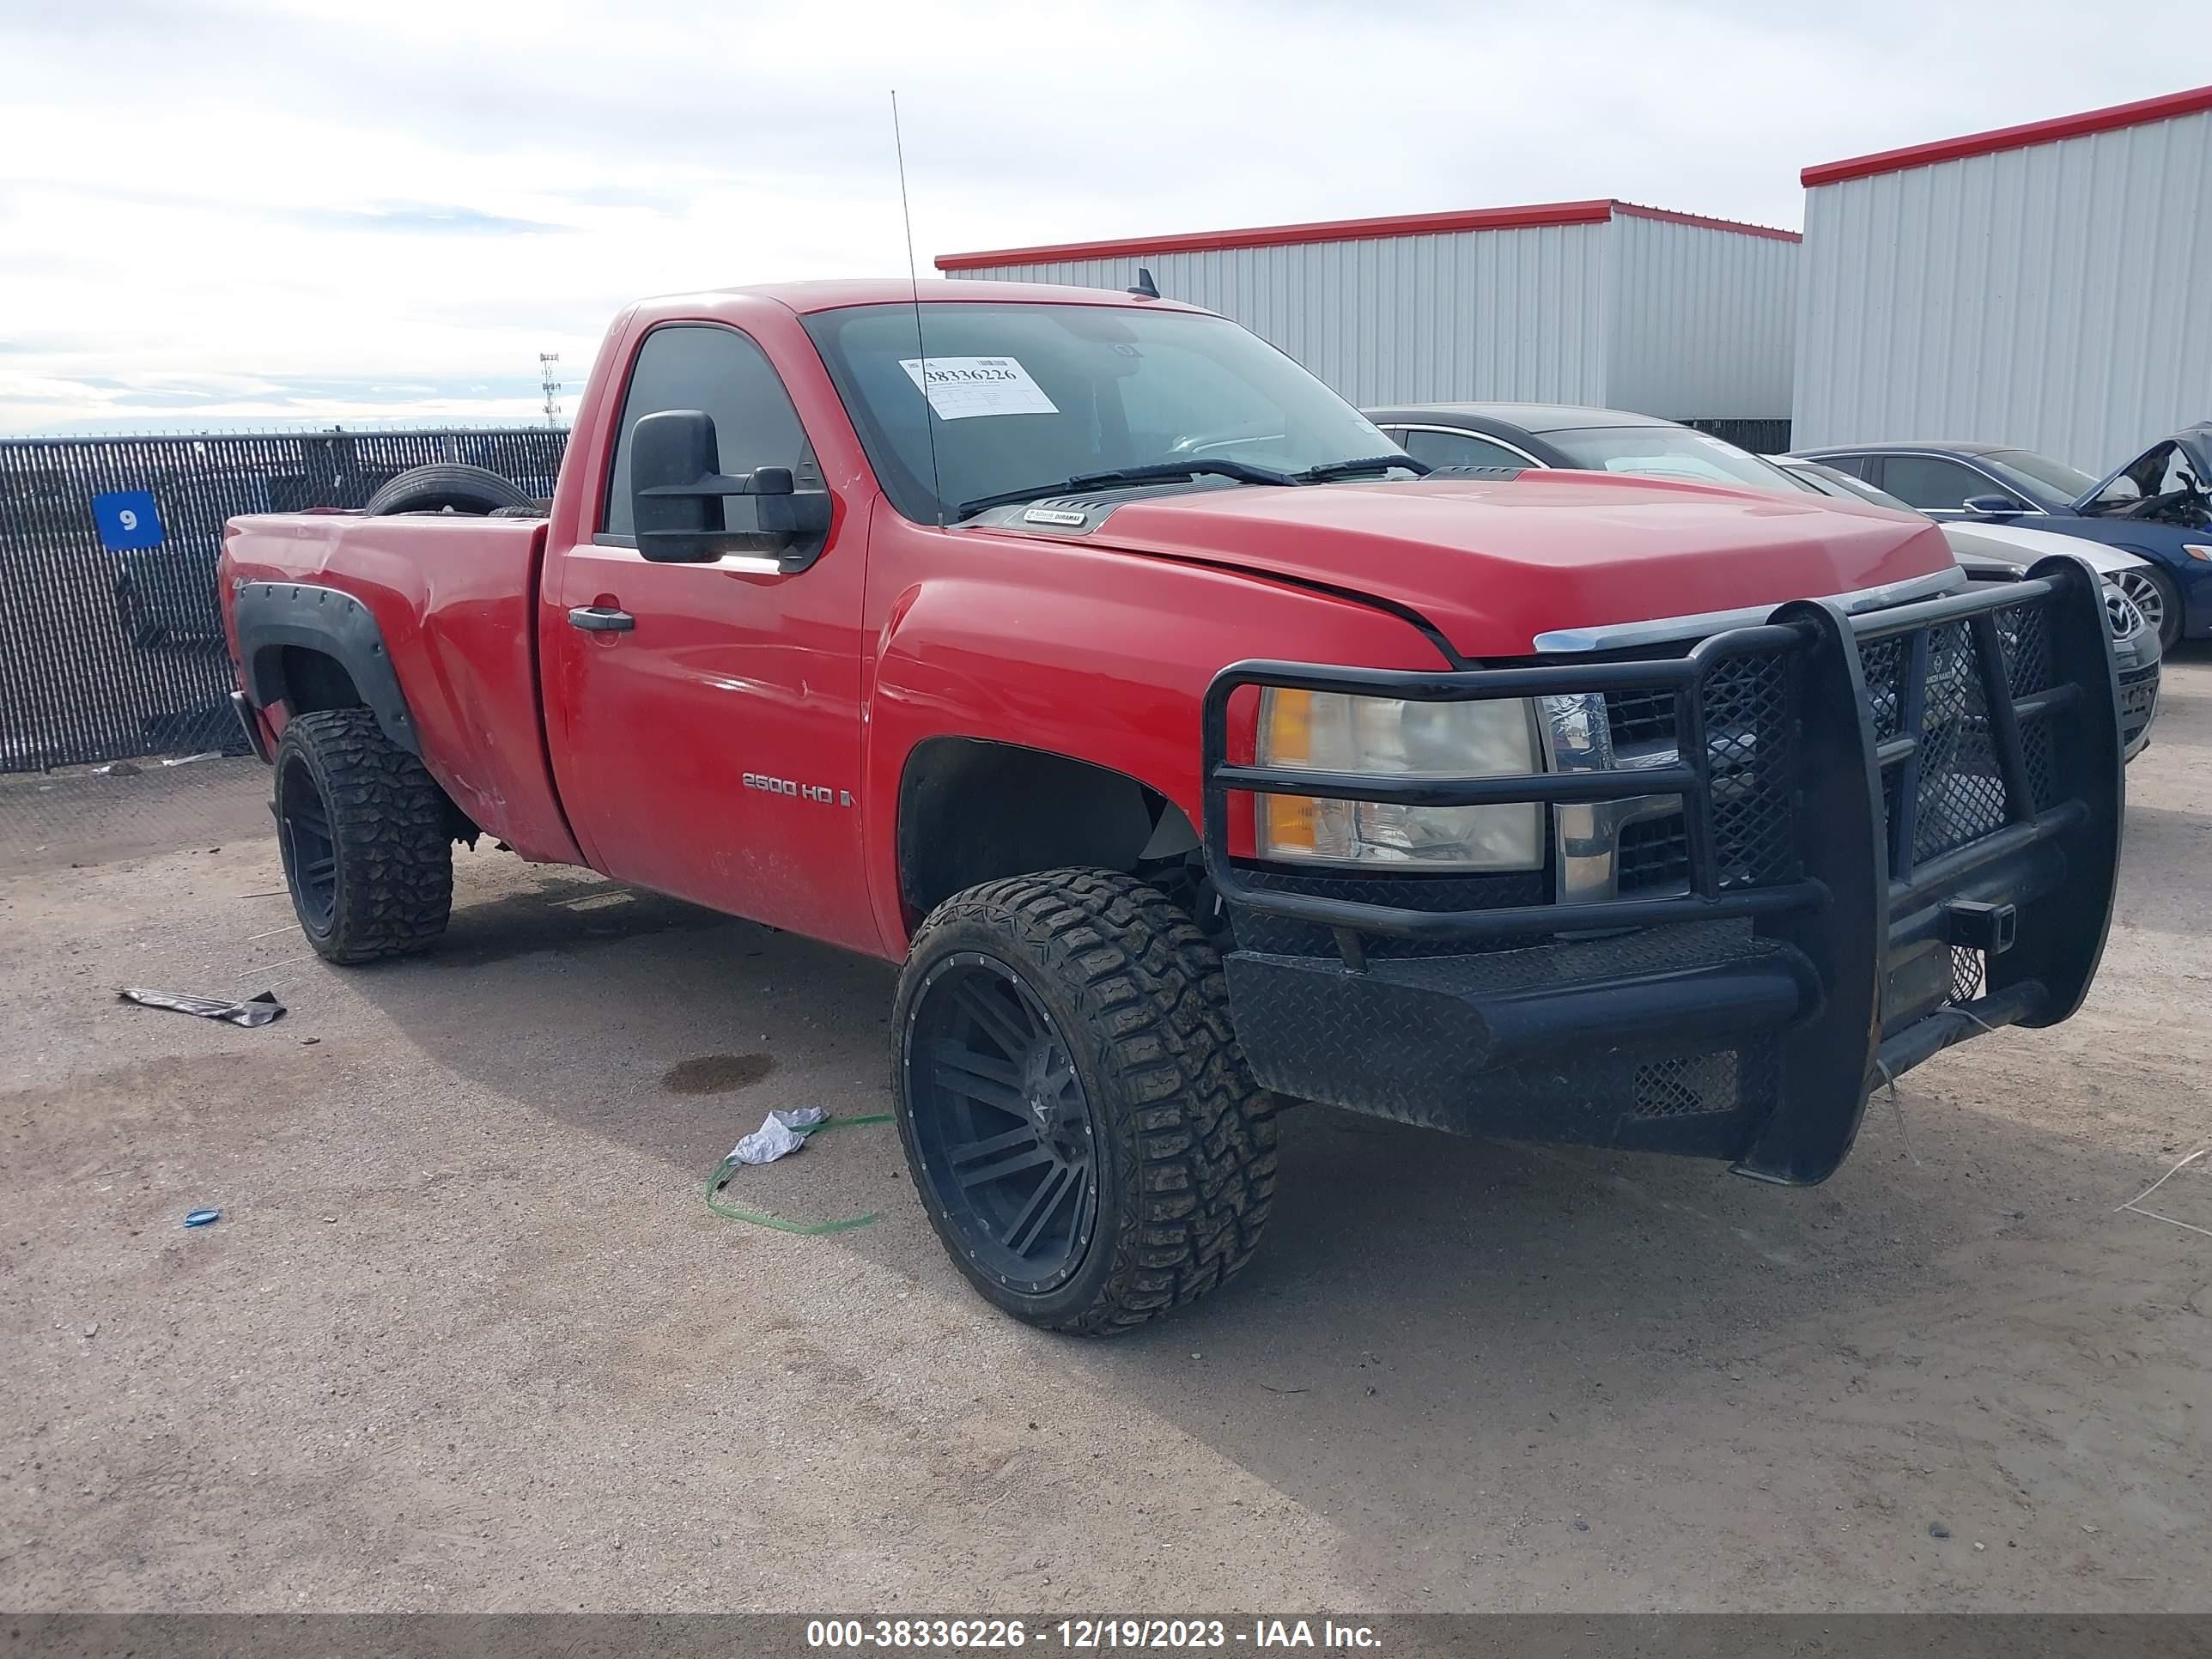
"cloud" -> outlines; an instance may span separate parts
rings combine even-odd
[[[574,230],[575,227],[489,212],[465,206],[384,204],[363,209],[293,208],[273,212],[268,216],[280,222],[301,227],[397,235],[532,235]]]
[[[421,386],[425,415],[469,404],[532,415],[537,353],[552,349],[577,386],[611,314],[635,295],[804,276],[902,272],[906,253],[891,145],[889,89],[899,88],[918,258],[948,251],[1243,224],[1608,195],[1757,222],[1797,223],[1802,164],[2171,90],[2172,70],[2133,43],[2197,33],[2197,0],[2139,0],[2128,30],[2091,28],[2060,3],[1776,8],[1769,0],[1565,0],[1540,8],[1468,0],[1374,5],[1092,0],[1048,6],[949,0],[925,8],[854,0],[829,24],[819,8],[662,0],[15,0],[0,11],[9,96],[0,107],[0,320],[12,343],[0,374],[0,431],[73,421],[173,420],[176,409],[383,412],[408,406],[374,389]],[[2066,42],[2063,52],[1990,54],[1990,39]]]

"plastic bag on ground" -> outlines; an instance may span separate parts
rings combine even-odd
[[[792,1110],[772,1109],[759,1129],[740,1139],[726,1161],[757,1165],[774,1162],[804,1146],[806,1132],[825,1122],[827,1115],[819,1108],[806,1108]]]
[[[251,1028],[266,1024],[283,1015],[287,1010],[270,990],[241,1000],[168,993],[140,988],[124,988],[117,993],[121,999],[140,1005],[168,1009]]]

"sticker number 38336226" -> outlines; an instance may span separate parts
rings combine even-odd
[[[918,388],[925,385],[931,408],[944,421],[991,416],[1059,413],[1056,406],[1017,360],[1009,357],[935,356],[902,361],[902,366]]]

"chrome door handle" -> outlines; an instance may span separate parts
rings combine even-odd
[[[568,612],[570,623],[580,629],[596,632],[621,632],[632,630],[635,624],[634,617],[626,611],[617,609],[596,606],[574,607]]]

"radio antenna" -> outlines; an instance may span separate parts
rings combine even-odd
[[[945,508],[934,433],[933,404],[929,392],[928,362],[923,333],[923,319],[919,288],[896,91],[890,92],[891,112],[917,349],[920,387],[924,398],[923,422],[930,459],[932,490],[938,528],[945,527]]]

